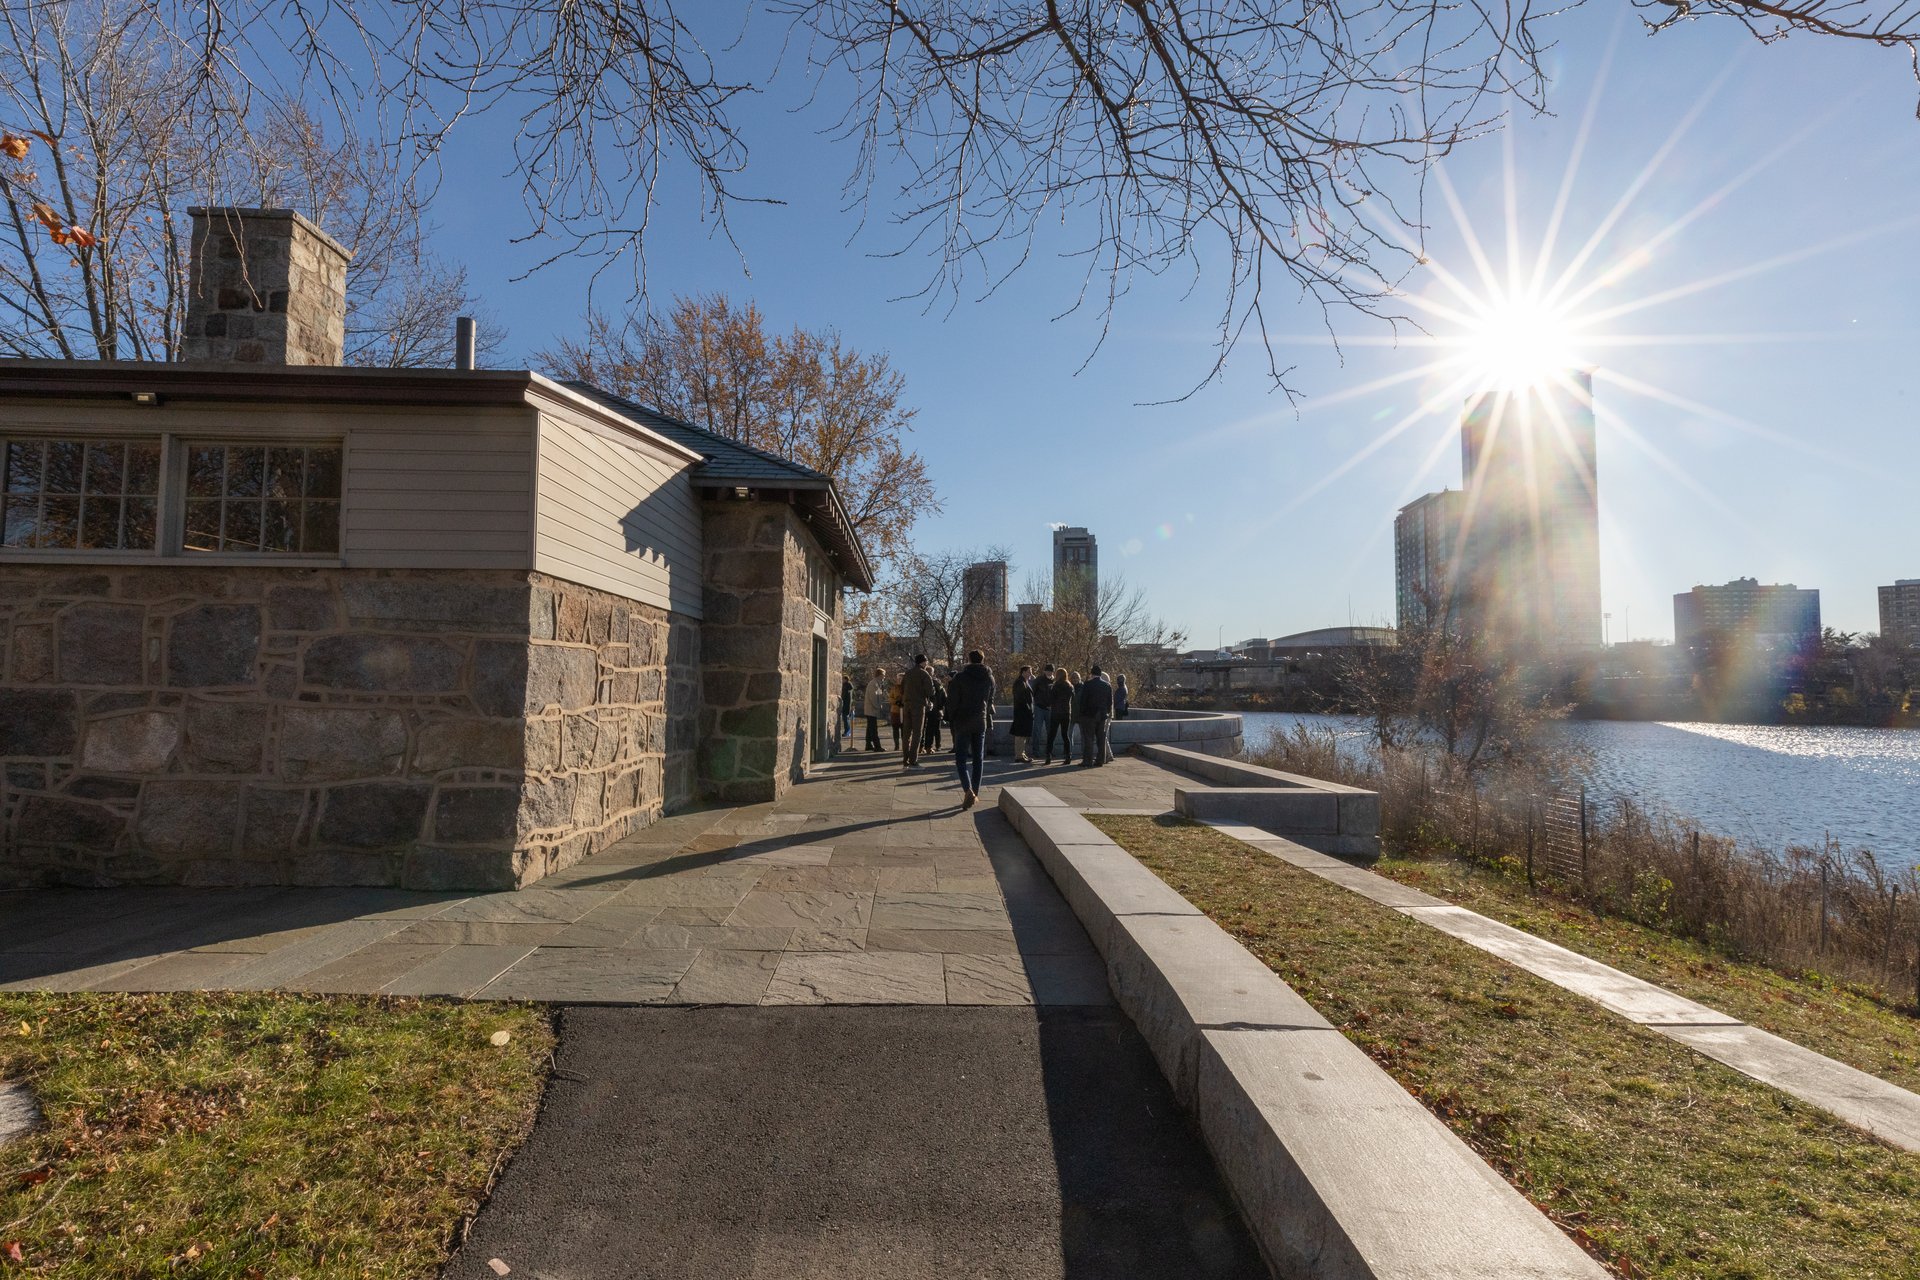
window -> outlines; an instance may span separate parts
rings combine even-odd
[[[818,556],[809,554],[807,558],[808,584],[808,596],[813,605],[830,619],[834,616],[834,600],[836,589],[834,576]]]
[[[139,441],[56,439],[8,439],[5,446],[4,513],[0,545],[10,548],[101,550],[154,550],[160,471],[160,446],[157,440]]]
[[[184,546],[187,551],[322,553],[338,551],[341,450],[338,446],[293,446],[196,442],[187,446]]]
[[[171,438],[112,439],[0,436],[0,548],[83,552],[333,554],[339,551],[343,450],[340,443],[185,441],[176,448]]]

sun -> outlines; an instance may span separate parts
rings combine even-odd
[[[1570,369],[1586,364],[1579,349],[1580,325],[1578,318],[1541,297],[1515,294],[1485,298],[1475,306],[1460,337],[1461,357],[1470,380],[1488,390],[1515,390],[1547,384],[1564,377]]]

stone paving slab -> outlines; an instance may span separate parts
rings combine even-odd
[[[523,891],[484,894],[426,893],[385,888],[131,889],[0,892],[0,990],[287,990],[591,1002],[717,1004],[823,1002],[1109,1004],[1110,998],[1090,941],[1020,838],[993,807],[1000,784],[1042,781],[1061,792],[1060,807],[1118,805],[1165,812],[1182,774],[1125,758],[1099,769],[1023,766],[990,757],[982,804],[964,811],[949,755],[929,756],[918,771],[901,770],[896,756],[854,757],[827,765],[777,803],[676,814]]]

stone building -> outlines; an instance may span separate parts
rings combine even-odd
[[[839,684],[842,588],[870,589],[872,572],[851,521],[827,477],[592,389],[525,372],[340,368],[340,250],[297,215],[217,209],[196,217],[195,248],[215,253],[236,226],[251,282],[244,290],[199,262],[184,347],[220,359],[164,364],[0,360],[0,767],[0,883],[380,884],[469,888],[522,886],[588,855],[669,811],[699,802],[773,800],[832,748],[829,703]]]

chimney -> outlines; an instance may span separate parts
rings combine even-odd
[[[290,209],[189,208],[192,223],[187,305],[180,352],[183,360],[273,365],[337,366],[343,362],[346,270],[351,254],[313,223]]]

